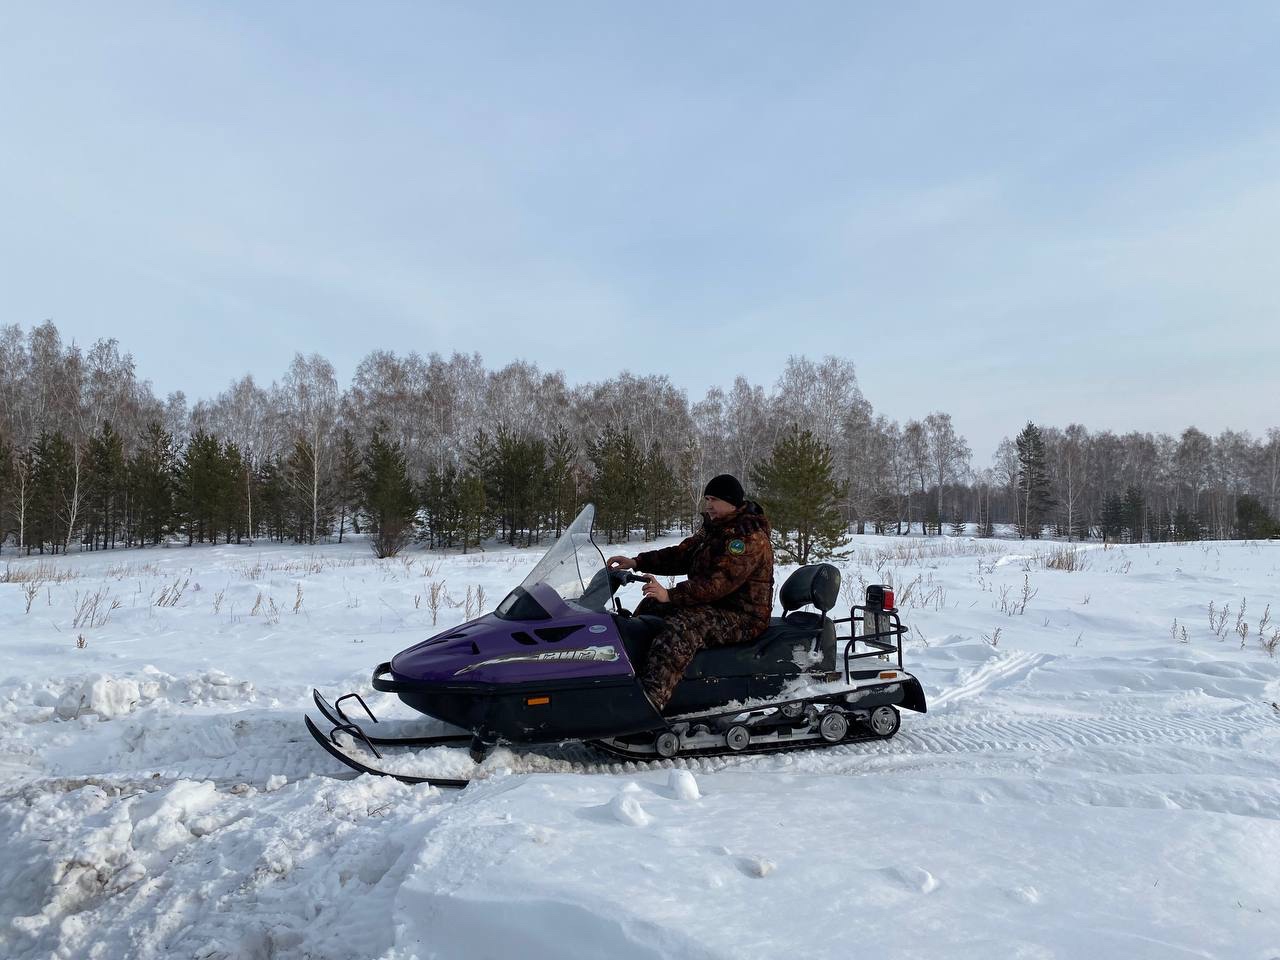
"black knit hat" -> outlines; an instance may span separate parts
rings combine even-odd
[[[710,496],[718,498],[732,504],[736,507],[741,507],[745,500],[745,494],[742,485],[734,476],[727,474],[720,474],[709,481],[704,490],[704,496]]]

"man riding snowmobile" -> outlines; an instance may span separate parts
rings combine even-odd
[[[405,768],[400,760],[440,747],[470,745],[470,759],[480,764],[496,746],[583,743],[624,759],[641,761],[806,749],[895,736],[902,710],[927,711],[921,683],[904,669],[901,638],[904,633],[889,587],[867,584],[865,604],[851,604],[848,617],[831,617],[840,594],[840,570],[829,564],[809,564],[792,571],[778,593],[782,616],[769,620],[773,574],[768,522],[732,478],[718,478],[707,486],[707,517],[700,532],[674,548],[612,559],[613,570],[591,536],[596,508],[588,503],[526,576],[493,610],[420,640],[373,668],[372,688],[395,696],[411,710],[458,729],[439,733],[381,725],[359,692],[349,692],[330,702],[315,690],[312,696],[329,732],[307,717],[307,731],[333,758],[359,772],[445,787],[465,787],[470,779]],[[622,610],[615,593],[634,581],[649,588],[636,616]],[[636,566],[659,573],[687,573],[689,580],[669,590],[633,571]],[[651,659],[648,651],[655,637],[665,634],[663,651]],[[383,748],[397,752],[397,769],[382,764]],[[649,690],[665,709],[657,714]]]
[[[729,474],[715,476],[704,488],[704,523],[698,532],[673,547],[640,553],[634,558],[615,556],[607,561],[610,569],[637,569],[648,574],[687,575],[688,579],[668,590],[651,577],[636,613],[661,616],[666,626],[655,636],[639,682],[658,711],[667,704],[690,662],[701,647],[716,647],[751,642],[769,626],[773,599],[773,554],[770,539],[770,524],[759,505],[746,499],[740,482]]]

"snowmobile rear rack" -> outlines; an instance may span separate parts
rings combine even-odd
[[[851,661],[861,659],[897,654],[897,665],[899,670],[904,670],[902,644],[901,639],[909,629],[903,626],[896,610],[889,610],[863,605],[855,605],[851,608],[850,617],[833,620],[834,625],[850,623],[851,636],[837,638],[847,640],[843,654],[844,682],[851,683]],[[873,649],[857,652],[859,642]],[[857,632],[857,624],[863,624],[864,631],[860,636]],[[866,632],[867,624],[876,628],[870,633]]]

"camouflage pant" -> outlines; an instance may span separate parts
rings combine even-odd
[[[757,631],[744,615],[706,606],[675,608],[646,599],[636,609],[636,615],[660,615],[666,622],[664,628],[654,637],[640,681],[650,699],[659,710],[665,707],[696,653],[704,647],[716,647],[749,642]]]

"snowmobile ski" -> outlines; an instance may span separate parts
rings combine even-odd
[[[376,746],[413,746],[424,747],[469,744],[473,738],[468,734],[461,734],[414,737],[379,736],[370,734],[361,728],[362,740]],[[313,688],[313,699],[317,708],[334,728],[344,729],[357,724],[343,712],[340,705],[347,697],[354,697],[365,711],[374,724],[380,722],[359,694],[345,694],[332,704],[317,690]]]
[[[334,758],[359,773],[372,775],[389,777],[409,785],[426,784],[445,789],[463,789],[471,782],[467,779],[424,777],[402,774],[378,769],[368,765],[346,753],[336,742],[336,734],[340,731],[351,732],[351,727],[360,732],[351,735],[369,742],[356,724],[343,724],[336,726],[329,736],[325,736],[308,716],[304,716],[305,724],[312,737]]]

